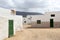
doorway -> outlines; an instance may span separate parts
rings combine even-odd
[[[9,28],[8,26],[9,30],[9,34],[8,32],[9,36],[7,37],[12,37],[14,34],[13,22],[13,20],[9,20]]]
[[[50,28],[53,28],[54,26],[54,20],[52,19],[50,19]]]

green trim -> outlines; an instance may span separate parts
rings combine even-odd
[[[10,37],[14,35],[14,31],[13,24],[13,20],[9,20],[9,36],[7,37]]]

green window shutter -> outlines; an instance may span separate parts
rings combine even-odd
[[[13,20],[9,20],[9,36],[7,37],[10,37],[14,35],[14,31],[13,24]]]

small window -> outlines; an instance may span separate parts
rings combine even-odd
[[[37,20],[37,24],[41,24],[41,20]]]
[[[28,17],[25,15],[23,15],[23,17]]]
[[[51,14],[51,17],[55,17],[55,14]]]
[[[26,21],[23,22],[26,23]]]

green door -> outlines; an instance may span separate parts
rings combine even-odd
[[[53,28],[54,27],[54,23],[53,19],[50,19],[50,27]]]
[[[10,37],[14,35],[13,23],[13,20],[9,20],[9,36],[7,37]]]

